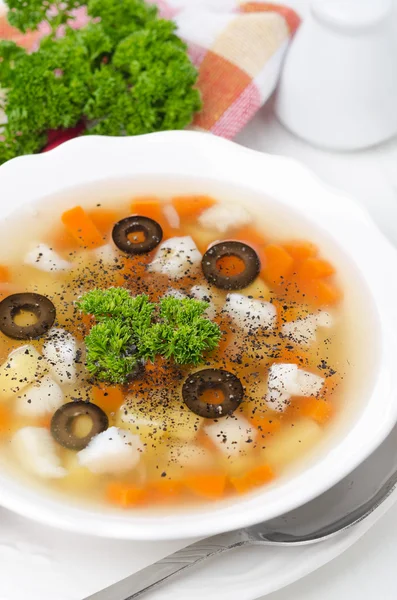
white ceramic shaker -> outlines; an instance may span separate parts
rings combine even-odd
[[[391,0],[312,0],[309,14],[298,30],[286,58],[276,97],[275,110],[279,119],[287,128],[300,137],[317,146],[337,150],[353,150],[377,144],[397,134],[397,35]]]

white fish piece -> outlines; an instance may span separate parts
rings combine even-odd
[[[287,408],[291,396],[316,396],[321,390],[324,383],[324,378],[311,372],[299,369],[297,364],[281,363],[279,364],[274,364],[270,367],[268,377],[268,391],[265,398],[267,404],[270,408],[279,412],[283,412]]]
[[[100,261],[106,265],[110,265],[114,263],[117,258],[117,252],[115,248],[112,244],[108,243],[92,250],[92,255],[95,261]]]
[[[211,292],[210,288],[204,285],[197,285],[192,287],[190,291],[190,295],[194,298],[198,300],[204,301],[208,303],[208,306],[205,312],[205,316],[210,319],[214,319],[216,317],[217,311],[216,307],[213,301],[213,295]]]
[[[232,415],[215,421],[209,425],[205,426],[204,430],[212,442],[220,452],[227,456],[236,456],[247,451],[252,447],[251,443],[255,441],[258,432],[250,423],[247,419],[240,415]]]
[[[47,245],[42,242],[31,249],[25,256],[24,263],[46,272],[56,272],[69,270],[72,266],[72,263],[63,259],[60,255]]]
[[[317,323],[315,315],[309,315],[306,317],[289,322],[283,324],[281,330],[283,336],[296,343],[307,346],[316,341]]]
[[[164,241],[159,247],[153,261],[148,266],[148,270],[152,272],[167,275],[171,278],[175,279],[179,279],[187,275],[200,264],[202,256],[193,240],[189,235],[182,237],[174,237]]]
[[[121,473],[135,468],[138,464],[144,451],[144,447],[139,436],[116,427],[110,427],[110,428],[96,435],[90,442],[86,448],[78,452],[78,458],[80,465],[87,467],[92,473]]]
[[[320,327],[327,328],[331,328],[335,325],[335,320],[334,316],[330,313],[325,311],[319,311],[315,316],[316,324]]]
[[[317,331],[318,327],[325,328],[331,328],[334,324],[334,319],[331,314],[325,311],[320,311],[316,314],[312,314],[294,321],[284,323],[281,328],[283,336],[296,343],[301,345],[308,346],[317,340]]]
[[[233,204],[219,203],[221,204],[216,204],[206,210],[199,216],[198,221],[202,227],[212,229],[222,233],[225,233],[228,229],[240,227],[249,224],[252,220],[250,213],[242,206],[237,204]]]
[[[28,471],[44,478],[63,478],[68,472],[62,467],[60,458],[56,452],[56,445],[49,431],[45,428],[28,426],[17,431],[13,436],[11,442],[11,448],[20,464]]]
[[[43,376],[48,370],[48,364],[32,345],[24,345],[11,352],[6,360],[0,367],[0,399],[5,400],[11,398],[29,385]]]
[[[316,396],[321,390],[324,384],[325,379],[321,376],[304,370],[298,369],[297,378],[296,384],[297,384],[297,395],[306,397],[311,396]]]
[[[274,389],[269,389],[265,397],[265,403],[268,408],[277,412],[283,412],[286,410],[290,403],[291,398],[291,394],[272,388]]]
[[[247,331],[254,329],[267,329],[271,330],[275,327],[277,314],[276,308],[272,303],[251,298],[241,294],[233,293],[227,295],[223,311],[232,318],[236,325]]]
[[[15,403],[16,411],[20,414],[26,416],[41,416],[46,414],[55,412],[63,403],[64,395],[62,390],[56,381],[53,380],[49,375],[45,375],[42,379],[26,388],[16,399]]]
[[[178,213],[176,209],[170,204],[164,204],[163,207],[163,213],[165,216],[171,228],[178,229],[179,229],[180,225],[180,218]]]
[[[61,328],[52,328],[48,333],[48,337],[46,341],[43,345],[43,355],[47,361],[52,376],[58,383],[62,385],[70,383],[75,383],[77,378],[76,357],[77,348],[77,343],[73,335]]]
[[[270,367],[268,377],[268,389],[276,389],[291,394],[295,392],[298,371],[298,367],[296,364],[282,363],[274,364]]]

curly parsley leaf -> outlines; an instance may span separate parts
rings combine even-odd
[[[213,350],[218,346],[221,336],[221,332],[217,324],[203,317],[207,304],[194,299],[178,299],[170,297],[161,300],[155,313],[155,305],[144,295],[133,297],[125,288],[110,288],[106,290],[93,290],[87,293],[78,301],[77,306],[84,313],[94,315],[98,322],[86,338],[87,358],[87,367],[90,373],[101,380],[120,383],[127,381],[128,376],[141,360],[154,360],[158,354],[179,364],[200,364],[205,353]]]
[[[134,135],[185,127],[191,122],[193,114],[201,108],[200,94],[194,86],[197,79],[197,71],[190,61],[185,45],[175,33],[175,26],[172,22],[157,18],[157,9],[141,0],[92,0],[88,5],[88,14],[94,19],[79,31],[67,25],[63,37],[53,34],[43,38],[37,51],[29,54],[9,42],[0,42],[0,85],[6,89],[2,105],[8,119],[1,132],[4,141],[0,145],[0,163],[19,155],[40,151],[46,144],[48,130],[73,127],[82,121],[86,126],[86,134],[118,135]],[[10,0],[10,18],[22,31],[35,27],[46,16],[54,26],[48,3],[38,0]],[[60,25],[68,22],[72,10],[81,3],[70,1],[58,5]]]

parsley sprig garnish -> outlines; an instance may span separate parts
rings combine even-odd
[[[179,299],[171,297],[162,298],[157,305],[149,301],[148,296],[140,295],[133,298],[125,288],[110,288],[106,290],[95,289],[87,293],[78,301],[77,306],[83,313],[93,315],[97,322],[92,328],[85,340],[87,352],[86,364],[88,370],[93,377],[111,383],[125,383],[142,360],[154,360],[156,356],[160,355],[182,365],[195,365],[201,362],[205,353],[214,350],[218,345],[221,335],[218,325],[203,316],[208,303],[192,299]]]
[[[0,41],[0,85],[4,91],[0,104],[6,115],[6,120],[0,127],[0,164],[16,156],[40,151],[47,143],[48,131],[72,127],[84,122],[87,134],[112,135],[134,135],[173,129],[182,129],[191,122],[193,113],[201,108],[200,94],[195,87],[197,73],[188,56],[186,46],[175,33],[175,23],[157,17],[157,8],[140,0],[66,0],[51,2],[44,0],[7,0],[9,9],[8,16],[9,22],[23,32],[34,30],[45,20],[49,25],[49,34],[42,39],[37,50],[29,53],[11,41]],[[74,9],[86,3],[90,22],[80,30],[73,29]],[[63,30],[61,38],[58,34],[60,25]]]

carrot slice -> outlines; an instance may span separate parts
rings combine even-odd
[[[11,425],[11,413],[7,406],[1,405],[0,406],[0,433],[4,433],[9,430],[9,429]]]
[[[107,486],[106,493],[106,497],[109,502],[120,507],[125,508],[138,505],[144,501],[146,493],[145,489],[120,482],[112,482]]]
[[[202,212],[216,204],[216,200],[209,196],[201,195],[188,195],[186,196],[177,196],[172,199],[172,204],[178,213],[180,219],[187,218],[193,219],[198,217]]]
[[[228,277],[238,275],[242,273],[246,270],[246,265],[242,259],[236,256],[224,256],[216,262],[216,266],[220,273]]]
[[[293,241],[283,244],[283,246],[286,250],[296,261],[300,261],[310,257],[314,257],[318,252],[318,248],[312,243],[308,241]]]
[[[106,412],[110,413],[114,412],[119,409],[122,404],[124,400],[124,395],[122,391],[121,387],[115,386],[110,386],[100,385],[102,386],[92,388],[92,392],[94,403],[96,404]]]
[[[244,242],[250,245],[255,247],[262,248],[267,244],[267,241],[263,235],[254,227],[249,225],[241,228],[235,233],[233,235],[233,239]]]
[[[37,425],[39,427],[50,429],[52,419],[52,415],[44,415],[38,420]]]
[[[181,494],[183,490],[183,485],[180,481],[172,480],[162,479],[155,482],[152,482],[149,487],[149,491],[150,499],[156,502],[171,502],[176,500]]]
[[[332,264],[325,260],[313,257],[307,257],[301,264],[299,268],[298,273],[299,278],[305,280],[309,280],[318,279],[330,276],[335,273],[335,269]]]
[[[151,218],[159,223],[163,219],[162,204],[158,197],[152,196],[148,196],[146,197],[139,197],[134,199],[131,204],[131,209],[132,213],[137,215],[144,216]]]
[[[6,283],[10,282],[10,274],[8,266],[0,265],[0,282],[2,283]]]
[[[332,283],[321,279],[311,282],[306,288],[306,285],[304,289],[307,300],[312,302],[318,306],[324,306],[335,305],[341,300],[342,296],[340,290]]]
[[[106,235],[111,232],[112,228],[119,219],[119,217],[116,212],[108,209],[100,208],[95,208],[88,212],[89,217],[100,232],[104,235]]]
[[[104,245],[104,240],[101,234],[88,215],[81,206],[77,206],[63,213],[61,219],[69,234],[71,234],[81,247],[95,248]]]
[[[251,423],[264,435],[269,434],[273,434],[279,430],[281,426],[281,422],[279,417],[270,413],[263,413],[259,411],[255,411],[249,418]]]
[[[294,262],[292,257],[282,246],[275,244],[271,244],[266,246],[263,253],[264,259],[261,274],[268,282],[278,284],[292,273],[293,265]]]
[[[263,485],[273,480],[275,476],[272,468],[268,465],[261,465],[254,468],[250,471],[244,475],[239,477],[231,477],[230,481],[238,493],[243,494]]]
[[[191,491],[197,495],[209,499],[217,499],[221,498],[225,490],[226,482],[226,475],[210,473],[203,473],[185,479],[184,482],[186,487]]]
[[[288,412],[288,416],[302,416],[310,418],[321,424],[325,423],[329,420],[333,413],[333,408],[331,403],[321,398],[304,397],[300,397],[294,399]]]
[[[131,204],[131,213],[150,218],[159,223],[163,231],[163,239],[166,239],[176,234],[174,230],[172,231],[163,213],[163,203],[159,198],[152,196],[145,197],[140,197],[133,200]]]

